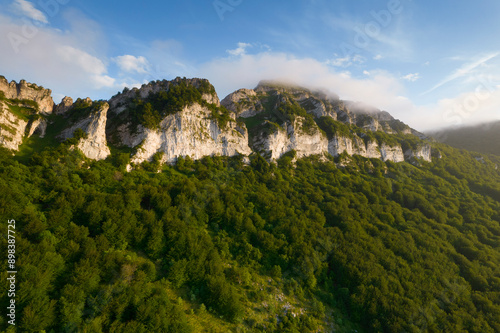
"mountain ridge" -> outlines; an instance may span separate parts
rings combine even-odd
[[[472,126],[464,126],[456,128],[446,128],[441,130],[431,131],[427,133],[427,134],[435,139],[439,142],[444,143],[456,148],[488,154],[500,155],[500,121],[495,121]]]
[[[73,100],[66,96],[59,105],[53,102],[50,90],[22,80],[19,84],[2,79],[0,91],[5,90],[1,98],[3,118],[0,118],[0,143],[16,152],[21,144],[37,132],[42,139],[46,132],[58,131],[55,136],[62,140],[70,139],[76,129],[81,129],[86,135],[80,137],[77,146],[89,159],[106,159],[111,153],[110,147],[130,151],[132,165],[159,158],[161,163],[173,163],[180,157],[200,158],[213,155],[230,156],[242,155],[246,158],[255,153],[261,154],[269,160],[276,160],[293,150],[297,157],[316,155],[336,157],[344,153],[395,162],[416,159],[431,161],[431,147],[423,135],[393,117],[387,112],[372,108],[367,112],[363,112],[364,105],[342,100],[337,96],[293,85],[270,81],[261,81],[255,89],[241,89],[229,94],[221,102],[209,80],[197,78],[189,79],[179,77],[173,80],[152,81],[137,88],[126,88],[106,101],[93,101],[89,98]],[[18,121],[14,106],[24,115],[24,122]],[[54,119],[63,117],[65,121],[59,119],[62,128],[55,130]]]

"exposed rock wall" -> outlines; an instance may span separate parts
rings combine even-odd
[[[431,162],[432,160],[431,154],[432,154],[431,146],[428,144],[421,146],[414,150],[410,149],[408,149],[405,153],[405,158],[408,159],[416,158],[419,159],[423,159],[424,161]]]
[[[121,141],[132,147],[138,147],[137,152],[132,158],[132,163],[139,163],[150,160],[157,153],[164,153],[163,162],[172,163],[176,161],[179,156],[189,156],[194,159],[199,159],[205,156],[217,155],[226,156],[232,156],[240,154],[249,155],[251,151],[248,145],[248,133],[246,128],[239,128],[234,120],[228,123],[226,128],[221,128],[215,119],[210,119],[210,110],[198,104],[194,104],[179,112],[163,119],[158,130],[149,129],[139,126],[136,133],[132,135],[127,126],[122,126],[118,133]]]
[[[22,143],[28,122],[21,119],[16,116],[10,111],[9,107],[5,103],[0,101],[0,145],[4,146],[5,148],[17,151]]]
[[[37,102],[39,106],[39,111],[45,114],[51,114],[54,108],[54,102],[51,96],[51,90],[35,85],[37,84],[27,83],[24,79],[17,83],[13,81],[9,83],[4,77],[0,76],[0,91],[4,92],[6,98],[11,99],[17,99],[21,100],[25,99]]]
[[[328,153],[335,157],[345,152],[349,155],[360,155],[364,156],[366,153],[366,148],[362,139],[358,137],[354,137],[354,140],[348,137],[337,135],[331,139],[328,143]]]
[[[90,113],[85,117],[62,132],[61,137],[65,139],[73,137],[74,131],[79,128],[83,130],[87,134],[87,138],[81,138],[78,144],[78,148],[82,151],[85,156],[91,159],[98,160],[104,159],[111,154],[107,144],[105,128],[106,129],[107,114],[109,107],[109,103],[104,103],[97,109]]]
[[[29,125],[29,129],[26,136],[30,137],[35,134],[38,134],[41,139],[45,136],[48,124],[46,119],[44,118],[38,118],[30,123]]]
[[[402,146],[396,146],[392,147],[385,144],[384,144],[380,147],[380,151],[382,156],[382,160],[385,161],[391,161],[397,163],[402,162],[405,160],[403,151],[401,147]]]
[[[303,118],[297,117],[293,124],[288,122],[283,123],[280,128],[275,129],[272,133],[266,134],[266,132],[262,132],[253,139],[252,146],[253,149],[262,153],[273,160],[279,159],[284,154],[295,149],[298,158],[311,155],[323,154],[328,151],[328,139],[316,128],[306,132],[302,130],[302,124]]]

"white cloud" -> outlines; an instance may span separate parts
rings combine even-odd
[[[18,81],[22,79],[39,84],[51,89],[55,96],[66,95],[76,98],[90,96],[94,98],[106,98],[117,92],[118,85],[115,80],[108,72],[107,64],[108,60],[105,56],[94,51],[105,49],[107,44],[106,40],[101,38],[98,30],[93,36],[91,31],[87,31],[88,39],[83,40],[80,38],[82,31],[75,32],[72,30],[60,31],[47,26],[32,26],[26,27],[25,22],[18,22],[0,13],[0,45],[4,45],[0,54],[0,62],[3,68],[1,74],[10,79]],[[17,36],[19,44],[12,44],[11,36]],[[26,34],[27,30],[31,34]]]
[[[363,72],[364,75],[370,76],[371,74],[369,71],[365,70]]]
[[[71,46],[66,45],[64,46],[60,46],[56,48],[56,53],[58,56],[58,58],[68,64],[79,67],[84,71],[88,73],[98,75],[102,74],[106,72],[106,67],[103,62],[99,59],[89,54],[82,50],[75,48]]]
[[[340,57],[336,54],[334,55],[337,57],[326,61],[326,64],[329,65],[336,67],[344,67],[344,68],[352,66],[354,64],[361,64],[365,62],[365,58],[360,55],[355,55],[353,56],[347,55],[344,57]]]
[[[382,55],[378,54],[372,58],[375,60],[380,60],[384,57]]]
[[[17,13],[21,15],[26,16],[31,19],[38,22],[46,24],[48,23],[48,19],[47,19],[46,15],[39,10],[35,8],[35,7],[31,2],[24,0],[15,0],[12,4],[12,6]]]
[[[197,75],[208,78],[214,84],[222,99],[226,95],[239,88],[254,88],[260,80],[281,80],[312,88],[328,89],[333,93],[340,95],[342,99],[347,99],[366,102],[380,108],[390,108],[392,103],[403,89],[398,79],[385,72],[379,71],[372,71],[370,78],[359,79],[353,78],[349,72],[336,72],[331,66],[310,58],[297,58],[291,55],[283,53],[276,53],[264,52],[254,55],[244,55],[237,58],[231,58],[217,59],[203,65]]]
[[[402,79],[406,80],[410,82],[414,82],[420,79],[421,77],[419,73],[411,73],[402,77]]]
[[[232,50],[226,50],[226,52],[233,56],[241,56],[246,54],[246,49],[252,46],[251,44],[247,43],[239,42],[237,48]]]
[[[112,59],[119,67],[122,71],[130,73],[137,73],[144,74],[148,72],[150,65],[148,61],[145,57],[141,56],[137,57],[130,55],[123,55]]]

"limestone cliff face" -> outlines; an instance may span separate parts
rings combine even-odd
[[[356,136],[352,139],[348,137],[336,135],[328,142],[328,153],[335,157],[345,152],[349,155],[366,155],[366,148],[362,139]]]
[[[53,112],[54,106],[54,102],[51,96],[51,90],[44,88],[32,83],[27,83],[24,79],[17,83],[13,81],[9,83],[3,76],[0,76],[0,89],[4,94],[6,98],[11,99],[28,100],[33,101],[38,103],[40,113],[49,114]]]
[[[382,155],[378,143],[373,141],[370,141],[365,144],[365,141],[357,136],[353,138],[346,137],[344,136],[337,135],[329,141],[328,146],[328,153],[335,157],[345,152],[349,155],[359,155],[368,158],[382,158]]]
[[[432,150],[430,145],[429,144],[425,144],[425,145],[420,146],[416,149],[409,149],[405,151],[405,157],[406,159],[410,159],[414,158],[421,159],[428,162],[432,162]]]
[[[286,153],[292,150],[296,150],[296,157],[300,158],[305,156],[323,154],[328,152],[328,141],[325,135],[318,130],[320,129],[314,127],[307,131],[302,130],[304,118],[299,117],[292,123],[286,122],[279,126],[272,124],[262,124],[268,127],[268,130],[261,132],[252,139],[251,145],[254,150],[259,152],[273,160],[278,159]]]
[[[385,161],[391,161],[397,163],[405,161],[405,156],[401,147],[402,146],[396,146],[392,147],[388,145],[384,144],[380,147],[380,151],[382,156],[382,160]]]
[[[1,101],[0,102],[0,145],[1,145],[8,149],[17,151],[23,140],[25,131],[28,124],[28,122],[19,118],[11,112],[7,104]]]
[[[87,158],[95,160],[101,160],[110,155],[110,151],[107,145],[106,135],[105,131],[106,127],[107,115],[109,107],[109,103],[102,103],[84,117],[63,131],[61,135],[62,139],[72,138],[75,130],[79,128],[85,132],[87,136],[86,138],[81,138],[77,146]]]
[[[248,133],[245,127],[239,127],[235,121],[231,121],[224,127],[219,126],[218,121],[210,118],[210,110],[198,104],[194,104],[185,108],[180,112],[167,116],[162,120],[158,129],[147,129],[140,125],[137,129],[136,133],[132,134],[126,125],[121,127],[118,133],[120,141],[131,147],[138,148],[136,153],[132,158],[131,163],[138,163],[151,160],[154,154],[163,152],[163,163],[174,163],[179,156],[189,156],[195,160],[207,156],[218,155],[222,156],[249,155],[251,151],[248,145]]]
[[[47,120],[44,118],[40,117],[40,118],[30,122],[28,126],[29,129],[27,131],[27,136],[30,137],[35,134],[38,134],[40,138],[44,137],[46,133],[48,124]]]

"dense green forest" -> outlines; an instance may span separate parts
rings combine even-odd
[[[157,162],[145,163],[131,172],[125,171],[129,155],[116,153],[104,161],[89,161],[72,146],[74,139],[34,154],[28,162],[18,160],[5,150],[0,150],[0,215],[3,220],[2,249],[7,249],[7,220],[16,219],[17,269],[17,326],[8,326],[6,315],[0,317],[1,331],[13,332],[348,332],[500,332],[500,186],[499,157],[475,154],[436,144],[432,147],[442,155],[432,162],[394,163],[342,155],[334,161],[311,157],[293,162],[293,151],[272,164],[256,154],[247,166],[241,158],[207,157],[197,161],[181,157],[175,166],[162,166]],[[5,310],[9,303],[6,292],[1,292],[0,306]],[[7,291],[7,273],[3,271],[0,277]]]

